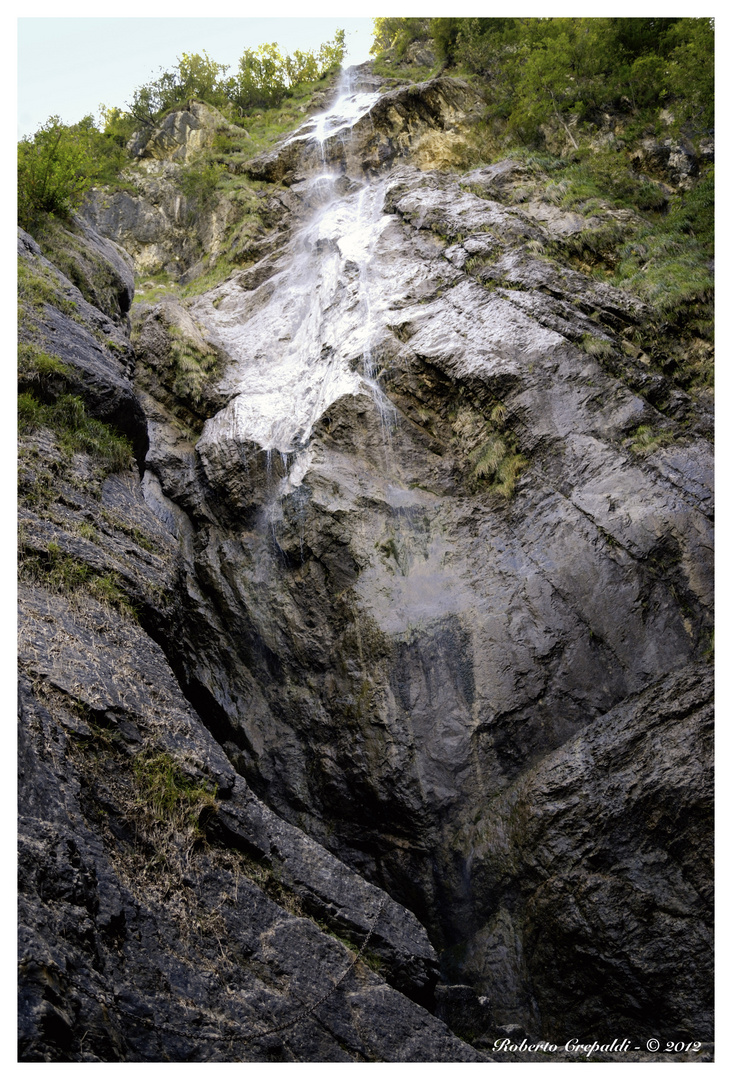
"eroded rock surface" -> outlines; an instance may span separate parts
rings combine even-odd
[[[450,77],[438,77],[423,83],[389,88],[366,72],[358,80],[357,84],[364,97],[362,110],[345,107],[343,114],[319,129],[317,116],[299,132],[273,151],[255,159],[246,166],[246,172],[253,178],[290,184],[327,159],[329,167],[335,166],[348,174],[377,175],[397,158],[407,156],[425,168],[450,167],[456,149],[463,144],[465,127],[479,110],[480,98],[466,82]]]
[[[606,1001],[616,1001],[618,1024],[637,1039],[653,1038],[662,1012],[665,1033],[686,1031],[688,1039],[711,1040],[713,1028],[711,825],[713,787],[711,782],[713,678],[707,664],[691,664],[622,703],[515,782],[493,801],[476,824],[467,826],[459,846],[480,895],[491,898],[489,920],[468,943],[459,967],[490,999],[495,1022],[515,1022],[517,999],[562,1041],[603,1029]],[[680,957],[674,979],[668,983],[668,956]]]
[[[192,99],[184,109],[177,109],[171,112],[153,129],[144,129],[136,133],[128,148],[133,155],[141,159],[147,158],[187,162],[202,150],[212,145],[216,132],[226,128],[228,124],[224,117],[213,106]]]

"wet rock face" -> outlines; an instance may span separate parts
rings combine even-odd
[[[207,513],[231,515],[246,531],[210,533],[199,557],[210,587],[226,579],[226,623],[239,626],[246,668],[257,671],[269,708],[247,713],[244,728],[257,731],[254,771],[271,797],[314,807],[327,791],[340,794],[325,816],[344,817],[340,801],[355,782],[402,821],[444,823],[469,790],[479,804],[486,776],[500,785],[618,701],[689,658],[706,638],[709,608],[707,492],[699,487],[682,496],[674,479],[710,460],[702,440],[659,452],[651,465],[630,451],[631,434],[640,424],[668,422],[574,343],[598,323],[610,344],[614,326],[634,324],[645,313],[625,295],[530,259],[520,240],[537,229],[523,215],[408,170],[392,177],[384,190],[386,214],[355,212],[350,226],[371,229],[366,261],[357,266],[337,247],[346,217],[322,217],[310,249],[325,272],[316,287],[323,340],[339,347],[321,359],[287,329],[296,296],[312,288],[312,268],[303,254],[253,293],[227,283],[195,309],[225,348],[246,358],[228,370],[223,392],[239,394],[205,428],[197,449],[210,492]],[[327,780],[313,781],[313,767],[281,733],[282,683],[328,666],[332,655],[341,656],[346,684],[329,690],[330,672],[315,695]],[[484,239],[506,285],[488,290],[457,266],[457,254]],[[505,460],[521,458],[515,495],[509,501],[479,470],[482,457],[503,447]],[[378,783],[370,780],[371,761],[362,760],[363,777],[340,776],[354,752],[353,736],[343,731],[344,712],[366,743],[381,745]],[[387,406],[368,381],[366,349],[376,358],[389,399]],[[525,276],[519,289],[510,288],[509,266]],[[449,234],[442,241],[427,229],[431,220]],[[311,396],[285,401],[306,386]],[[670,590],[688,597],[682,609]],[[312,722],[292,719],[302,733]],[[385,729],[372,733],[374,714]],[[450,244],[465,229],[470,239]],[[312,613],[329,610],[322,624]]]
[[[500,1033],[589,1040],[616,1028],[638,1037],[710,1039],[708,950],[710,930],[709,777],[712,457],[704,408],[645,365],[633,342],[649,314],[634,297],[541,256],[546,245],[578,224],[539,198],[519,208],[505,200],[522,167],[510,161],[457,176],[390,162],[401,152],[419,162],[429,131],[458,132],[474,103],[454,79],[383,93],[346,136],[322,139],[337,175],[320,176],[313,163],[323,146],[291,139],[259,166],[290,185],[270,200],[281,240],[258,262],[183,309],[150,310],[139,334],[135,390],[150,438],[143,477],[104,487],[138,522],[132,541],[64,539],[60,522],[32,524],[34,551],[52,542],[119,575],[142,612],[141,625],[85,607],[81,614],[39,589],[23,595],[30,688],[23,690],[28,834],[23,894],[29,928],[26,1057],[78,1060],[81,1027],[98,1032],[90,1052],[106,1060],[441,1060],[481,1060],[421,1006],[483,1049]],[[136,786],[163,753],[198,794],[196,837],[186,846],[183,825],[140,820]],[[288,986],[302,1002],[318,1002],[351,960],[336,934],[366,951],[375,972],[358,966],[324,1007],[286,1035],[222,1047],[208,1038],[218,1009],[240,1034],[289,1017]],[[219,356],[220,370],[195,411],[177,393],[169,364],[171,333]],[[85,931],[70,954],[57,942],[82,907]],[[99,1034],[102,1003],[116,1017],[107,1037]],[[194,1051],[181,1030],[200,1032]]]
[[[19,597],[19,1058],[24,1061],[484,1061],[429,1012],[438,975],[437,956],[416,916],[258,799],[233,766],[181,689],[163,651],[182,628],[177,605],[184,516],[154,481],[131,467],[103,475],[92,455],[78,451],[70,461],[57,431],[40,426],[24,434],[21,450],[21,573]],[[113,343],[119,330],[49,266],[64,307],[48,304],[25,329],[38,347],[57,348],[67,364],[67,380],[106,421],[123,429],[129,398],[145,421],[121,360],[94,336],[102,328]],[[150,430],[173,429],[170,413],[141,391]],[[20,254],[30,265],[46,265],[32,238],[20,235]],[[216,727],[215,699],[195,697],[209,725]]]
[[[178,603],[181,538],[193,536],[182,510],[166,496],[150,470],[142,479],[136,467],[105,473],[90,452],[69,456],[56,429],[36,427],[25,432],[21,446],[21,586],[19,594],[20,734],[19,757],[19,1059],[26,1061],[253,1061],[484,1060],[430,1013],[439,972],[436,954],[416,916],[257,799],[200,718],[225,739],[225,716],[210,693],[192,691],[201,715],[184,695],[163,651],[182,629]],[[64,389],[83,395],[87,409],[112,427],[138,436],[141,459],[148,449],[147,432],[155,432],[153,460],[180,460],[182,446],[193,455],[182,424],[168,410],[172,389],[154,385],[161,402],[129,382],[131,349],[119,327],[89,303],[43,256],[31,237],[19,234],[19,253],[24,264],[47,283],[22,333],[38,348],[55,352],[65,363]],[[158,321],[191,351],[210,349],[184,309],[170,309]],[[167,352],[152,320],[137,366],[165,368]],[[48,382],[46,397],[61,392]]]

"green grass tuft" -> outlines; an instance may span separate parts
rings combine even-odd
[[[138,795],[138,804],[145,812],[149,825],[170,827],[182,831],[192,831],[197,835],[202,835],[202,825],[206,816],[216,809],[216,800],[212,787],[191,781],[183,772],[171,756],[164,752],[143,752],[134,759],[133,769]]]
[[[204,350],[197,347],[175,327],[169,328],[171,355],[174,367],[173,391],[180,397],[189,399],[195,404],[199,403],[203,395],[203,388],[207,381],[214,377],[219,364],[218,354],[212,348]]]
[[[639,456],[645,456],[649,455],[658,449],[673,442],[674,438],[673,433],[667,430],[658,430],[648,425],[640,425],[634,433],[630,445],[630,449]]]
[[[103,604],[130,618],[137,619],[138,611],[124,591],[117,574],[113,572],[101,573],[84,561],[69,553],[64,553],[58,543],[50,541],[45,552],[28,553],[23,546],[20,552],[20,575],[24,580],[31,581],[51,591],[66,595],[78,601],[80,595],[90,595]]]
[[[79,319],[77,304],[64,294],[63,287],[51,270],[37,260],[32,263],[25,259],[18,258],[18,283],[19,323],[23,323],[23,317],[33,312],[42,313],[46,305],[51,306],[74,318]]]
[[[18,344],[18,376],[27,382],[32,383],[44,384],[53,378],[58,377],[65,380],[70,376],[70,369],[58,356],[49,353],[32,343],[24,342]]]
[[[506,456],[507,450],[505,442],[499,436],[491,436],[487,441],[477,448],[469,455],[469,459],[473,465],[473,471],[475,476],[489,479],[494,477],[500,464]]]
[[[18,396],[18,422],[19,432],[28,434],[41,427],[49,428],[58,436],[61,449],[70,456],[77,452],[86,452],[95,459],[105,473],[117,472],[129,467],[134,460],[129,440],[113,431],[106,423],[88,417],[83,400],[75,395],[64,394],[51,404],[42,403],[33,393],[25,392]]]
[[[501,401],[494,403],[487,416],[468,405],[460,407],[453,420],[454,441],[470,465],[469,484],[478,489],[488,485],[492,491],[507,499],[512,498],[517,478],[528,463],[527,459],[517,451],[514,436],[504,428],[509,412]]]
[[[590,334],[585,334],[582,338],[582,347],[587,354],[599,359],[607,358],[613,355],[614,349],[613,343],[606,339],[596,337]]]

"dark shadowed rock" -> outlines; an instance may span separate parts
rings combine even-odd
[[[574,1036],[585,1039],[605,1029],[607,1000],[616,1002],[617,1024],[633,1040],[690,1038],[708,1042],[712,1037],[712,924],[709,905],[713,886],[711,749],[713,677],[708,664],[688,666],[612,710],[579,736],[550,755],[489,804],[478,824],[467,828],[459,845],[481,896],[491,897],[491,917],[469,942],[460,972],[468,971],[491,1003],[497,1023],[520,1020],[532,998],[543,1036],[559,1044]]]
[[[455,1038],[444,1026],[355,960],[353,950],[373,928],[370,956],[397,981],[424,992],[415,966],[420,958],[429,979],[435,956],[415,918],[295,829],[279,820],[253,797],[182,696],[160,649],[133,620],[115,614],[89,599],[72,604],[37,589],[21,595],[21,663],[28,678],[21,681],[20,912],[21,1011],[20,1056],[25,1061],[166,1060],[479,1060],[481,1055]],[[162,817],[149,784],[159,763],[177,770],[175,782],[183,806],[200,816],[187,820],[172,808]],[[318,916],[319,926],[300,913],[299,902]],[[284,1024],[288,1035],[266,1034]],[[356,942],[350,949],[335,934]]]

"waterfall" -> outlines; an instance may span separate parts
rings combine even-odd
[[[373,339],[378,320],[368,271],[373,251],[390,216],[383,214],[383,184],[333,171],[332,160],[342,151],[354,124],[365,116],[380,95],[353,88],[353,71],[344,73],[335,102],[325,111],[308,119],[287,141],[303,143],[305,161],[312,165],[306,177],[291,187],[305,209],[304,219],[280,258],[273,276],[253,290],[242,289],[233,278],[197,302],[197,310],[211,333],[233,359],[220,388],[229,398],[229,404],[206,424],[197,448],[204,458],[209,447],[224,440],[238,443],[245,459],[259,450],[266,452],[267,487],[278,500],[298,487],[309,463],[308,446],[314,427],[334,402],[347,395],[370,397],[378,414],[386,456],[396,413],[379,384]],[[273,470],[272,454],[278,451],[286,471]],[[266,513],[274,521],[279,512],[274,502]],[[275,472],[279,483],[275,493],[271,481]]]

